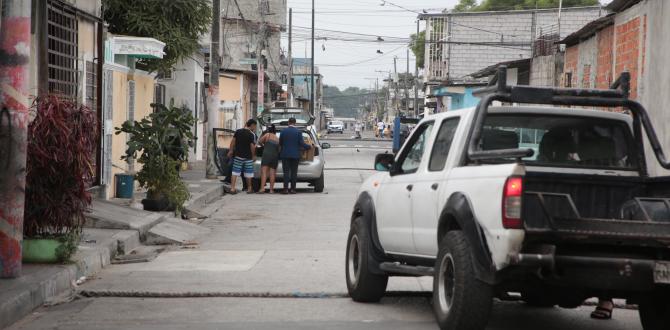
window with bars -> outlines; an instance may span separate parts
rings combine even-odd
[[[154,103],[164,105],[166,105],[166,86],[162,84],[156,84],[154,88]]]
[[[86,92],[85,94],[86,106],[95,111],[97,111],[97,79],[97,69],[95,63],[91,61],[86,61]]]
[[[48,70],[48,89],[49,93],[57,94],[63,97],[76,100],[77,96],[78,78],[78,63],[77,59],[78,49],[78,22],[75,11],[70,7],[55,1],[47,1],[47,42]]]

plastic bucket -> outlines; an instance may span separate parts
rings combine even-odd
[[[117,198],[122,198],[129,199],[133,197],[134,189],[134,176],[127,174],[115,174],[116,184],[116,191],[115,193]]]

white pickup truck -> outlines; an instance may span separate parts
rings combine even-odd
[[[611,90],[558,89],[496,84],[484,90],[485,95],[476,109],[448,112],[423,118],[397,155],[383,154],[377,156],[375,167],[382,171],[371,177],[362,185],[352,216],[346,256],[346,280],[350,296],[357,302],[374,302],[383,298],[389,276],[433,276],[433,305],[437,321],[442,329],[485,329],[494,297],[505,298],[517,293],[530,305],[575,308],[591,297],[620,298],[639,305],[644,330],[670,329],[670,177],[650,178],[647,173],[642,132],[646,131],[647,140],[661,165],[670,169],[644,107],[627,98],[628,75],[624,73]],[[495,101],[511,104],[523,103],[627,108],[628,113],[557,107],[489,106]]]

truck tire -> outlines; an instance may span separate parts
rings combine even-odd
[[[439,245],[439,250],[435,268],[433,291],[433,307],[436,319],[441,329],[478,330],[484,330],[488,322],[492,307],[493,295],[493,287],[476,279],[473,260],[470,245],[462,231],[451,231],[444,236]]]
[[[384,275],[379,275],[371,273],[368,264],[375,261],[371,257],[373,245],[370,234],[366,226],[362,217],[358,217],[353,222],[351,226],[347,242],[346,265],[346,279],[348,292],[352,299],[357,302],[377,302],[384,296],[388,281],[388,276]]]
[[[650,294],[650,297],[641,300],[639,304],[639,313],[642,325],[644,330],[665,330],[670,329],[670,303],[667,299],[667,291],[662,291],[666,294],[654,293]]]
[[[324,173],[322,172],[320,177],[316,180],[314,182],[314,191],[317,193],[321,193],[324,191],[325,185]]]

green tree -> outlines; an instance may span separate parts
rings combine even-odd
[[[411,40],[410,47],[416,58],[416,65],[420,68],[424,68],[425,54],[425,44],[426,30],[419,32],[418,39],[416,34],[413,34],[410,36]]]
[[[193,54],[200,48],[199,37],[209,30],[212,16],[211,1],[205,0],[144,0],[140,1],[134,0],[103,0],[104,11],[103,15],[105,20],[109,25],[109,33],[154,38],[166,43],[164,59],[143,59],[138,62],[140,68],[150,71],[167,71],[174,67],[180,60]]]
[[[458,12],[464,12],[471,11],[476,8],[478,4],[476,0],[460,0],[458,4],[454,7],[453,11]]]

